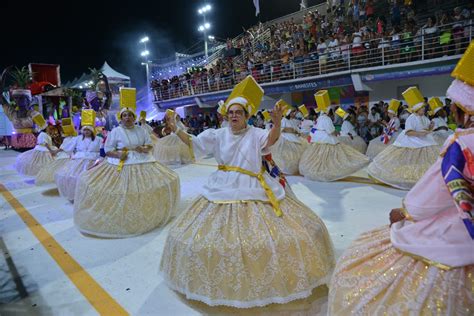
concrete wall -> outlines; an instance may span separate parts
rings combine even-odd
[[[401,92],[406,88],[416,84],[424,96],[429,98],[434,96],[445,97],[446,91],[453,79],[452,79],[448,73],[444,75],[440,75],[428,77],[408,78],[409,79],[394,80],[382,81],[371,83],[364,82],[373,90],[369,94],[369,102],[377,102],[381,100],[389,100],[393,98],[402,99]]]

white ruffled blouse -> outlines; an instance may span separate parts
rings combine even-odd
[[[426,116],[420,116],[416,114],[411,114],[408,118],[405,123],[405,130],[403,130],[397,138],[393,145],[398,147],[419,148],[437,145],[431,133],[425,136],[408,136],[406,133],[409,131],[414,131],[419,132],[424,131],[429,129],[430,121]]]
[[[148,163],[156,161],[151,152],[147,153],[139,153],[134,150],[137,146],[152,145],[150,134],[143,128],[139,126],[135,126],[129,129],[123,128],[122,126],[118,126],[109,133],[104,148],[106,153],[116,150],[128,149],[128,157],[124,164],[126,165],[135,164]],[[107,162],[114,165],[118,165],[121,159],[117,158],[107,157]]]
[[[269,131],[251,126],[249,126],[244,130],[236,134],[233,133],[230,127],[215,129],[209,129],[200,134],[196,137],[192,136],[193,147],[196,157],[202,157],[211,154],[214,156],[219,165],[239,167],[257,174],[262,170],[262,156],[270,152],[270,148],[266,148]],[[203,187],[203,193],[204,197],[213,202],[237,201],[247,200],[270,201],[257,178],[241,173],[233,171],[225,171],[217,170],[211,174],[207,182]],[[285,197],[285,192],[283,188],[276,179],[265,173],[264,178],[266,182],[272,190],[279,201]]]
[[[315,128],[310,132],[311,138],[311,143],[333,144],[337,144],[340,142],[334,134],[335,128],[331,118],[324,113],[323,113],[318,117]]]

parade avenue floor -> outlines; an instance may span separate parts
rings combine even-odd
[[[34,178],[20,177],[13,168],[17,152],[0,150],[0,231],[1,261],[0,315],[120,315],[124,314],[143,315],[325,315],[327,308],[327,287],[316,288],[309,298],[282,305],[275,304],[266,307],[244,310],[222,307],[210,307],[199,302],[185,300],[183,296],[169,289],[159,274],[159,263],[170,224],[138,237],[125,239],[100,239],[82,235],[75,228],[73,222],[73,205],[65,199],[60,197],[54,184],[40,187],[34,185]],[[365,173],[361,172],[346,180],[329,183],[309,181],[300,176],[287,177],[297,197],[322,218],[331,234],[337,258],[360,233],[387,224],[390,209],[399,207],[406,192],[379,185],[371,184]],[[179,210],[183,211],[194,197],[198,195],[209,174],[216,169],[216,162],[211,157],[190,165],[172,167],[181,177],[181,202]]]

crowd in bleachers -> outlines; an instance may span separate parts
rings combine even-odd
[[[473,2],[457,7],[448,6],[445,10],[431,10],[432,15],[423,17],[427,7],[440,5],[441,1],[360,0],[344,1],[331,1],[326,14],[321,14],[317,11],[308,11],[300,22],[293,18],[265,26],[261,24],[253,27],[234,40],[228,40],[228,49],[237,48],[242,52],[238,57],[221,57],[213,65],[164,80],[155,80],[150,84],[156,99],[160,100],[232,88],[234,84],[249,75],[253,75],[259,82],[275,81],[316,75],[350,68],[373,66],[432,58],[448,55],[460,54],[469,42],[470,20],[474,15]],[[270,36],[261,36],[266,33]]]

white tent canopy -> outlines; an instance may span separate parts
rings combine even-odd
[[[122,83],[127,86],[130,84],[130,77],[118,72],[115,70],[105,61],[103,65],[99,70],[101,72],[106,76],[107,76],[109,83],[113,84],[114,83]],[[78,80],[72,83],[72,87],[75,88],[86,87],[92,78],[91,79],[90,75],[83,74]]]
[[[109,81],[130,81],[130,77],[118,72],[115,70],[105,61],[103,65],[100,69],[101,72],[105,75],[106,75]]]

